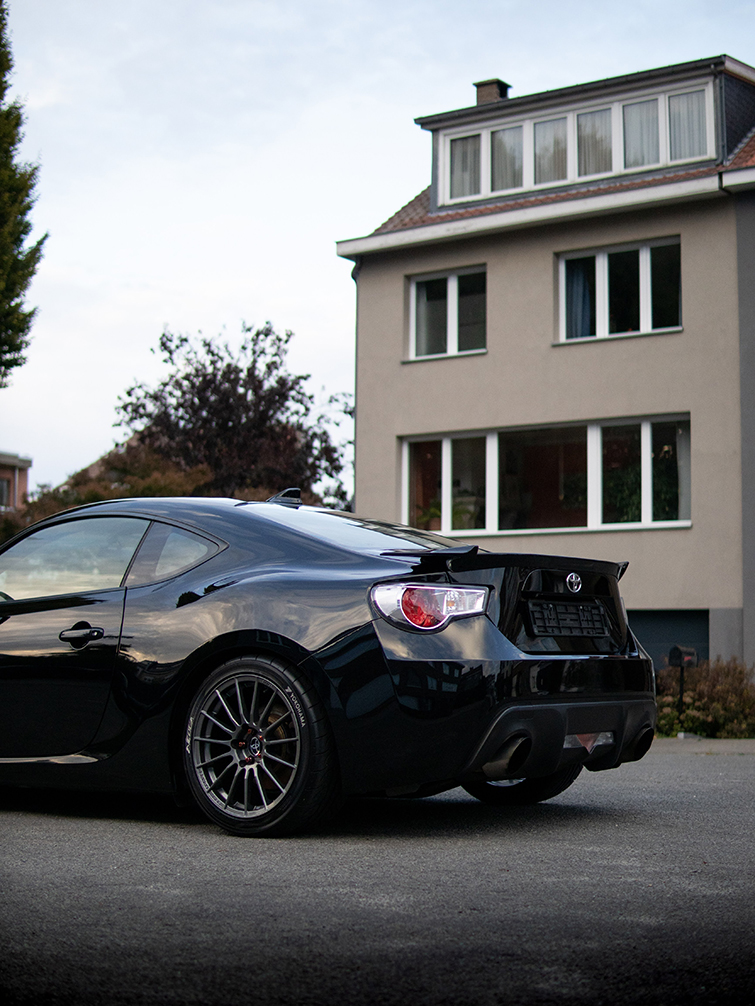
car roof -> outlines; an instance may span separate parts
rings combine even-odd
[[[281,535],[292,533],[334,547],[362,553],[379,553],[409,545],[416,551],[444,549],[457,544],[439,535],[378,520],[363,518],[351,513],[322,507],[306,506],[283,498],[257,502],[218,497],[145,497],[108,500],[85,504],[62,512],[42,521],[40,525],[86,515],[129,515],[173,521],[229,541],[235,533],[243,535],[254,523],[261,532],[264,525],[269,525],[265,533],[272,532],[271,523]]]

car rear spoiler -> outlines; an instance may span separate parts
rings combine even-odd
[[[448,548],[429,549],[421,547],[393,549],[380,552],[381,556],[388,558],[417,559],[418,572],[433,572],[447,569],[454,572],[510,566],[531,569],[568,569],[572,571],[597,572],[614,577],[620,581],[628,566],[628,562],[614,562],[565,556],[528,553],[508,553],[480,552],[477,545],[462,545]]]

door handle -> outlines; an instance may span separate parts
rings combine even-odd
[[[104,634],[104,629],[97,627],[92,627],[87,623],[78,623],[70,629],[61,631],[58,638],[62,641],[68,642],[75,646],[82,646],[91,641],[103,638]]]

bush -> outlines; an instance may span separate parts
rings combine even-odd
[[[660,736],[672,736],[681,731],[688,732],[711,738],[742,738],[755,736],[755,685],[752,680],[753,670],[735,658],[725,661],[719,658],[714,661],[702,662],[698,667],[686,670],[682,714],[678,713],[679,683],[679,669],[665,666],[657,671],[658,699],[658,724],[657,731]]]

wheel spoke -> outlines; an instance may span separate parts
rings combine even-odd
[[[262,786],[259,777],[256,765],[254,768],[254,776],[256,784],[262,800],[263,805],[266,810],[268,809],[268,805],[266,797]]]
[[[233,735],[233,731],[221,723],[205,710],[201,710],[201,714],[207,718],[226,733],[229,735]]]
[[[264,757],[275,762],[283,765],[289,768],[296,768],[296,763],[292,763],[284,760],[271,754],[266,752]]]
[[[255,678],[249,716],[249,724],[255,724],[255,712],[257,703],[258,689],[259,683]]]
[[[272,723],[267,726],[263,731],[263,736],[265,735],[284,720],[285,720],[291,716],[290,710],[288,710]]]
[[[198,742],[211,743],[218,744],[222,744],[230,747],[230,742],[225,738],[201,737],[195,737],[194,739]]]
[[[235,785],[239,777],[243,770],[241,766],[237,766],[236,771],[227,790],[226,795],[224,806],[227,808],[230,801],[231,795]]]
[[[277,696],[274,690],[260,718],[260,723],[264,723],[274,703]]]
[[[285,792],[285,787],[281,785],[275,777],[266,767],[263,762],[259,766],[273,782],[281,792],[281,793]]]
[[[273,739],[270,740],[266,739],[265,743],[266,749],[273,745],[298,744],[298,739],[294,734],[293,736]]]
[[[221,694],[219,690],[215,689],[215,694],[221,703],[233,725],[237,727],[241,724],[236,720],[229,707]],[[238,681],[237,683],[236,683],[238,688]]]
[[[195,764],[197,768],[203,768],[216,762],[222,759],[232,757],[231,752],[227,751],[201,762]]]
[[[249,780],[250,768],[247,766],[244,777],[244,787],[243,791],[244,795],[244,809],[245,813],[249,813]]]
[[[244,712],[239,679],[237,677],[235,680],[235,687],[237,702],[239,713],[239,723],[242,723],[244,720]]]
[[[234,762],[232,760],[218,775],[217,773],[215,780],[211,784],[209,788],[211,792],[216,789],[221,781],[228,771],[228,770],[234,766]]]

